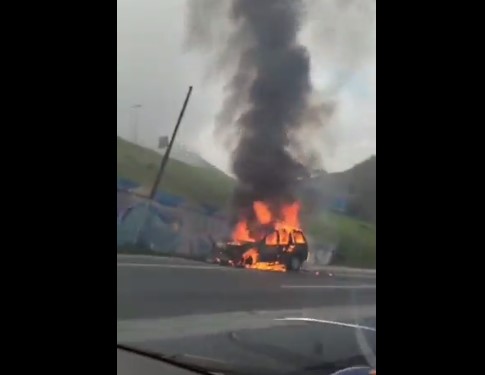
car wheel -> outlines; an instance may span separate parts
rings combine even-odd
[[[295,256],[291,256],[288,260],[287,265],[287,269],[290,271],[299,271],[301,267],[302,263],[299,257]]]

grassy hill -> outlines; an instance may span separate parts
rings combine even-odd
[[[318,175],[305,181],[302,192],[302,196],[311,203],[308,205],[313,209],[320,210],[328,206],[338,196],[345,196],[348,201],[348,213],[353,216],[365,221],[376,223],[376,155],[358,164],[346,171],[335,173],[327,173],[323,171]]]
[[[166,170],[159,187],[159,190],[185,198],[196,203],[207,203],[219,205],[223,205],[227,200],[231,193],[235,182],[233,179],[214,167],[198,167],[192,166],[174,159],[170,159],[167,165]],[[130,142],[118,137],[117,142],[117,175],[137,182],[146,187],[151,187],[154,181],[162,159],[161,155],[156,152]]]
[[[350,213],[367,221],[375,223],[376,221],[376,155],[356,165],[352,168],[343,172],[334,174],[333,178],[339,181],[341,185],[347,185],[349,189],[349,193],[351,197],[349,209]]]
[[[375,267],[376,257],[376,155],[343,172],[333,173],[324,172],[304,182],[301,193],[305,213],[310,216],[306,224],[307,231],[318,241],[324,241],[330,239],[338,243],[339,256],[335,263],[351,266],[370,267]],[[330,212],[329,208],[337,196],[345,196],[348,200],[347,214],[353,217]]]
[[[330,212],[326,212],[307,220],[305,227],[308,234],[318,243],[330,241],[338,244],[338,254],[333,262],[334,264],[359,267],[372,268],[376,268],[376,225],[340,214]]]

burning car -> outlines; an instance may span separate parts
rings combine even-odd
[[[253,203],[253,219],[241,219],[235,226],[231,241],[214,243],[214,258],[217,263],[255,269],[277,271],[298,271],[308,257],[308,242],[303,232],[300,228],[298,217],[300,207],[298,203],[287,205],[282,208],[279,217],[275,218],[267,204],[258,201]]]
[[[214,253],[215,258],[218,263],[232,265],[238,267],[242,267],[278,271],[298,271],[301,267],[308,257],[308,246],[306,238],[301,230],[293,230],[289,232],[285,230],[278,230],[270,233],[261,240],[256,242],[230,242],[223,244],[215,244]]]

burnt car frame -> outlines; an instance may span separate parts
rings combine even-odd
[[[283,264],[288,271],[298,271],[307,259],[309,250],[307,240],[304,234],[301,230],[293,230],[287,231],[283,229],[273,231],[264,236],[262,240],[253,242],[243,242],[237,243],[233,242],[221,243],[214,243],[213,256],[217,263],[242,267],[249,266],[256,262],[263,262]],[[257,253],[257,259],[247,253],[250,249],[255,249]]]

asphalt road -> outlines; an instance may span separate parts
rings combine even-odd
[[[119,320],[170,317],[188,315],[230,312],[295,309],[337,306],[348,306],[375,305],[376,299],[375,278],[363,277],[346,277],[330,276],[324,273],[317,275],[313,272],[306,272],[294,274],[228,268],[219,266],[178,259],[126,256],[118,256],[117,281],[117,316]]]
[[[118,342],[142,349],[174,356],[185,362],[193,361],[211,366],[243,369],[249,365],[258,367],[246,373],[264,373],[270,369],[277,371],[295,370],[322,363],[343,367],[367,363],[375,364],[375,307],[376,299],[375,278],[369,277],[331,276],[323,272],[282,273],[237,269],[177,259],[128,256],[118,256],[117,275],[117,292]],[[166,368],[160,369],[156,363],[148,363],[127,354],[118,352],[118,373],[130,374],[172,373]],[[294,318],[308,317],[336,321],[346,321],[372,327],[364,330],[329,324],[325,321],[294,321]],[[370,356],[362,357],[365,347],[370,347]]]

